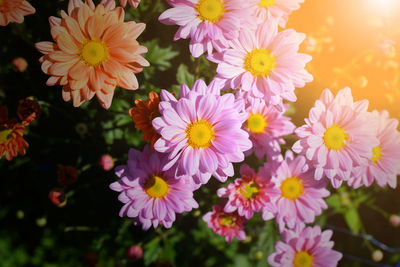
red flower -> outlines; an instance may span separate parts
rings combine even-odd
[[[67,200],[64,193],[62,189],[56,188],[52,190],[51,190],[49,194],[49,198],[53,204],[59,207],[62,207],[66,205],[67,201]]]
[[[63,186],[73,184],[78,178],[78,172],[75,167],[71,166],[66,166],[59,164],[57,166],[58,170],[57,172],[58,178],[58,182],[60,186]]]
[[[27,125],[28,125],[34,121],[39,117],[40,113],[40,108],[39,104],[35,101],[29,98],[27,98],[19,101],[19,105],[17,111],[18,117],[22,120],[22,124],[26,126]]]
[[[6,159],[10,161],[14,157],[15,157],[20,153],[21,155],[25,155],[25,148],[29,147],[28,143],[24,140],[23,135],[25,128],[23,125],[19,124],[15,118],[11,119],[8,119],[8,110],[6,106],[2,106],[0,109],[0,159],[5,155]]]

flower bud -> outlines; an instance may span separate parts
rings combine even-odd
[[[13,58],[12,63],[16,70],[20,72],[24,72],[27,68],[28,64],[26,60],[24,58],[20,57],[14,59]]]
[[[111,170],[114,166],[114,162],[112,157],[110,155],[106,154],[104,154],[101,158],[99,162],[99,164],[103,170],[107,171]]]
[[[141,247],[137,245],[129,247],[126,254],[129,259],[133,261],[135,261],[141,258],[143,254],[143,251]]]

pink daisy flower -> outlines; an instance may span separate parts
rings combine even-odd
[[[394,189],[397,185],[397,176],[400,170],[400,134],[397,128],[398,124],[398,120],[389,118],[389,114],[386,110],[379,112],[375,110],[371,114],[371,119],[377,127],[376,135],[379,141],[378,145],[372,148],[372,156],[369,161],[368,165],[363,165],[355,168],[353,177],[347,183],[355,188],[362,186],[360,185],[370,186],[375,179],[380,187],[388,185]]]
[[[237,210],[238,214],[248,219],[252,217],[254,212],[258,212],[271,201],[271,196],[280,194],[279,192],[270,181],[271,177],[266,179],[256,174],[246,163],[240,166],[240,171],[242,178],[235,179],[234,183],[229,184],[227,188],[221,188],[217,191],[218,197],[228,198],[227,202],[224,208],[224,211],[230,213]]]
[[[55,42],[38,42],[35,47],[44,55],[40,59],[43,72],[51,76],[46,83],[49,87],[58,84],[63,86],[62,96],[65,101],[72,100],[75,107],[79,106],[84,102],[90,100],[95,94],[102,106],[107,109],[110,107],[116,85],[132,91],[138,89],[138,83],[135,73],[141,72],[143,67],[150,64],[140,55],[148,51],[146,47],[140,46],[136,39],[141,34],[145,27],[144,23],[136,23],[132,21],[124,22],[125,11],[120,7],[115,7],[115,1],[108,1],[106,5],[100,4],[95,6],[92,0],[88,0],[84,3],[80,0],[69,0],[68,13],[61,11],[61,18],[50,17],[51,34]]]
[[[306,124],[296,129],[296,133],[299,139],[293,146],[293,151],[306,156],[311,166],[315,168],[314,178],[318,180],[326,176],[331,180],[332,185],[336,188],[340,186],[343,180],[348,180],[354,167],[367,164],[368,160],[373,156],[372,149],[379,144],[375,134],[376,132],[376,125],[368,122],[368,115],[367,111],[368,105],[368,100],[353,102],[350,88],[346,87],[338,92],[335,98],[329,89],[323,91],[320,99],[316,101],[315,105],[310,111],[309,118],[305,119]]]
[[[312,223],[317,215],[322,214],[322,209],[326,209],[328,207],[323,199],[329,196],[330,192],[325,189],[326,184],[325,180],[316,181],[313,176],[313,170],[309,170],[305,157],[301,156],[294,157],[293,153],[291,151],[287,151],[284,160],[276,171],[276,175],[271,180],[280,191],[280,194],[275,202],[277,211],[276,218],[281,232],[284,229],[285,225],[289,228],[293,228],[296,224],[303,223]]]
[[[0,0],[0,26],[7,26],[10,22],[23,23],[24,20],[24,16],[34,14],[36,11],[34,7],[27,1],[23,0]]]
[[[173,8],[166,10],[159,16],[159,21],[167,25],[176,25],[180,26],[174,37],[174,40],[191,38],[189,48],[193,57],[198,57],[207,51],[210,55],[215,48],[219,52],[230,46],[228,41],[238,37],[238,31],[242,28],[252,28],[254,18],[252,16],[254,4],[257,0],[250,0],[246,1],[238,0],[170,0],[168,1]]]
[[[176,176],[187,175],[192,176],[195,184],[205,184],[213,176],[222,182],[226,181],[227,177],[234,174],[232,162],[241,162],[245,159],[243,152],[251,148],[252,144],[246,131],[241,129],[243,123],[246,119],[246,115],[243,111],[244,105],[243,99],[235,99],[234,94],[228,93],[221,96],[219,91],[213,83],[208,86],[201,80],[197,80],[190,91],[186,85],[182,85],[179,100],[166,90],[162,90],[161,94],[160,110],[161,116],[153,119],[153,126],[161,136],[154,145],[155,150],[168,154],[169,163],[163,169],[167,170],[176,164]]]
[[[304,0],[259,0],[257,6],[255,10],[255,15],[263,21],[265,21],[272,17],[278,21],[279,26],[284,28],[288,19],[288,16],[294,11],[300,8],[300,4],[304,2]]]
[[[323,267],[327,266],[332,267],[337,266],[339,261],[342,257],[342,253],[333,250],[334,242],[330,240],[332,236],[333,232],[330,230],[321,231],[320,226],[308,227],[301,226],[294,230],[285,230],[282,234],[282,241],[278,241],[275,246],[276,251],[268,257],[268,262],[272,267]]]
[[[311,56],[304,54],[298,53],[299,45],[305,39],[305,34],[295,32],[294,30],[288,30],[278,33],[278,28],[275,20],[271,19],[264,23],[258,25],[256,30],[244,29],[239,33],[239,37],[231,42],[231,48],[209,56],[210,60],[218,63],[217,74],[215,80],[224,89],[235,89],[240,88],[243,93],[256,98],[263,98],[267,104],[277,105],[282,103],[282,98],[291,101],[297,101],[294,92],[295,87],[302,87],[308,82],[312,81],[314,77],[305,70],[305,64],[311,60]]]
[[[290,120],[290,118],[283,115],[286,111],[289,105],[284,105],[282,111],[280,111],[274,106],[266,104],[264,100],[255,98],[247,97],[248,102],[246,110],[248,117],[244,125],[244,129],[249,133],[250,139],[253,143],[253,147],[249,152],[250,154],[253,150],[256,156],[260,159],[267,155],[267,158],[273,158],[280,154],[280,145],[285,143],[282,137],[293,133],[295,126]]]
[[[235,236],[239,240],[246,240],[246,235],[244,231],[244,223],[246,220],[245,218],[240,216],[237,212],[228,213],[224,212],[223,205],[213,205],[213,211],[207,213],[203,216],[203,220],[207,223],[208,227],[212,229],[215,233],[221,236],[225,236],[225,240],[230,243]]]
[[[180,179],[175,179],[173,167],[166,172],[162,169],[168,161],[167,156],[153,151],[149,145],[145,146],[143,153],[134,149],[130,149],[127,165],[118,166],[115,168],[116,174],[120,179],[110,185],[111,189],[120,193],[118,198],[124,205],[121,209],[119,215],[138,219],[145,231],[153,225],[154,229],[160,224],[167,228],[171,227],[176,218],[175,214],[190,211],[194,208],[198,208],[198,204],[193,197],[193,188],[190,184],[187,176]]]

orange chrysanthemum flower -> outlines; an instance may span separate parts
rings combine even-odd
[[[153,145],[159,139],[160,135],[157,133],[152,124],[152,120],[157,117],[160,116],[159,107],[160,100],[158,95],[154,92],[149,92],[149,98],[145,101],[138,99],[135,100],[136,107],[131,108],[129,111],[130,116],[135,123],[135,127],[140,130],[144,132],[143,140],[148,141]]]
[[[36,48],[45,55],[40,59],[44,73],[51,75],[46,84],[50,86],[58,84],[63,85],[63,97],[66,102],[72,99],[74,107],[80,106],[84,102],[89,100],[96,94],[99,101],[104,108],[108,109],[111,103],[116,85],[126,89],[134,90],[138,88],[138,82],[134,73],[142,72],[142,67],[150,64],[140,55],[148,51],[146,47],[140,46],[136,39],[141,34],[145,27],[144,23],[124,22],[124,10],[120,7],[115,7],[115,1],[109,1],[106,5],[100,4],[95,6],[92,0],[88,0],[84,3],[80,0],[69,0],[68,13],[61,11],[61,18],[50,17],[51,34],[56,43],[48,42],[37,43]]]
[[[24,20],[24,16],[28,15],[36,13],[35,12],[35,8],[30,5],[27,1],[23,0],[0,0],[0,26],[6,26],[10,22],[22,23]]]
[[[5,155],[6,159],[10,161],[14,157],[15,157],[20,153],[21,155],[25,155],[25,148],[29,147],[28,143],[24,140],[23,135],[25,128],[24,126],[18,123],[16,119],[8,119],[8,110],[6,106],[0,107],[0,159]]]

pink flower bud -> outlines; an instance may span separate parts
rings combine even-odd
[[[17,71],[22,72],[24,72],[26,69],[28,65],[27,61],[23,58],[21,57],[17,57],[19,58],[15,58],[12,62],[12,63]]]
[[[393,214],[393,215],[390,216],[389,220],[391,224],[395,227],[398,227],[400,224],[400,216],[398,215]]]
[[[103,170],[107,171],[111,170],[114,166],[114,162],[112,157],[110,155],[106,154],[104,154],[101,158],[99,162],[99,164],[102,168]]]
[[[143,254],[143,251],[141,247],[137,245],[129,247],[126,254],[129,259],[133,261],[135,261],[141,258]]]
[[[66,205],[67,201],[67,200],[63,191],[61,190],[63,189],[56,188],[52,190],[51,190],[49,194],[49,198],[52,203],[58,207],[62,207]]]
[[[383,252],[380,250],[375,250],[372,254],[372,259],[376,262],[378,262],[382,260],[383,258]]]

